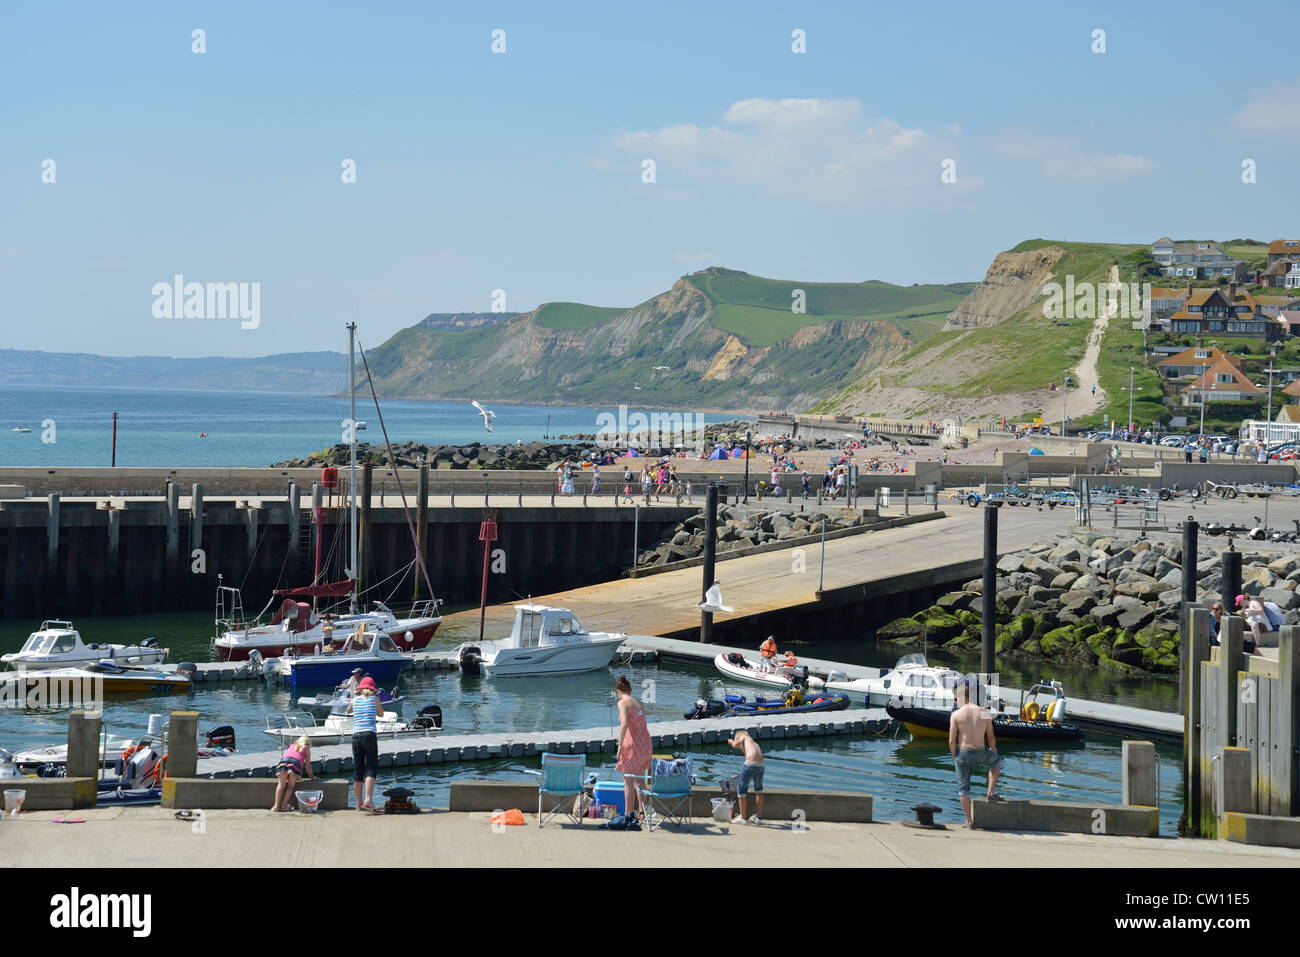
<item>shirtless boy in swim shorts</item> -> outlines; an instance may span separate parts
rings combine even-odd
[[[1001,760],[997,750],[991,713],[970,701],[970,690],[976,679],[969,677],[960,681],[955,690],[957,709],[950,715],[949,747],[953,757],[958,785],[958,791],[964,815],[964,828],[972,827],[970,788],[970,778],[972,766],[989,766],[988,801],[1002,800],[995,792]]]

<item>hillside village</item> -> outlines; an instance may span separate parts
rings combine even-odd
[[[1150,344],[1149,357],[1159,375],[1165,403],[1191,417],[1205,414],[1221,424],[1234,410],[1223,403],[1239,403],[1240,420],[1273,418],[1282,423],[1300,423],[1300,405],[1286,401],[1300,398],[1300,239],[1277,239],[1267,244],[1194,242],[1176,242],[1163,236],[1150,246],[1149,259],[1138,268],[1142,273],[1178,280],[1176,285],[1151,287],[1149,313],[1140,324]],[[1281,384],[1280,395],[1271,394]]]

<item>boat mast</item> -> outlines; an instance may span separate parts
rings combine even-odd
[[[350,551],[351,575],[353,583],[350,595],[349,609],[352,614],[357,612],[358,551],[358,526],[356,468],[356,419],[355,396],[355,338],[356,322],[347,325],[349,333],[349,361],[350,441]]]

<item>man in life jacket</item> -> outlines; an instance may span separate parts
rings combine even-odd
[[[774,636],[769,635],[762,644],[759,649],[760,655],[760,671],[765,672],[771,672],[775,670],[775,663],[776,647]]]

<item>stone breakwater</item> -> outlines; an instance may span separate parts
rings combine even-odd
[[[452,469],[546,469],[561,461],[582,458],[596,448],[593,443],[552,443],[536,441],[519,444],[502,444],[428,445],[410,442],[394,443],[393,452],[398,468],[416,468],[422,458],[431,468]],[[277,463],[271,468],[304,468],[348,465],[350,453],[348,444],[338,444],[328,449],[313,453],[308,457]],[[364,444],[358,444],[358,463],[369,461],[378,466],[389,466],[387,450],[383,445]]]
[[[997,563],[996,654],[1134,674],[1176,674],[1179,661],[1178,634],[1183,565],[1181,544],[1079,533],[1008,554]],[[975,580],[908,618],[898,618],[877,630],[876,639],[908,645],[939,645],[953,652],[979,652],[983,609],[982,580]],[[1300,620],[1300,554],[1243,553],[1242,591],[1278,606],[1289,624]],[[1198,549],[1195,561],[1199,599],[1207,603],[1222,596],[1221,550]]]
[[[715,532],[718,553],[741,548],[821,534],[821,521],[826,520],[826,530],[830,532],[864,524],[872,520],[859,515],[838,517],[820,512],[800,513],[782,510],[765,511],[720,505],[718,509],[718,522]],[[638,567],[653,567],[702,555],[706,538],[705,517],[703,513],[691,517],[664,532],[659,543],[639,553],[637,561]]]

